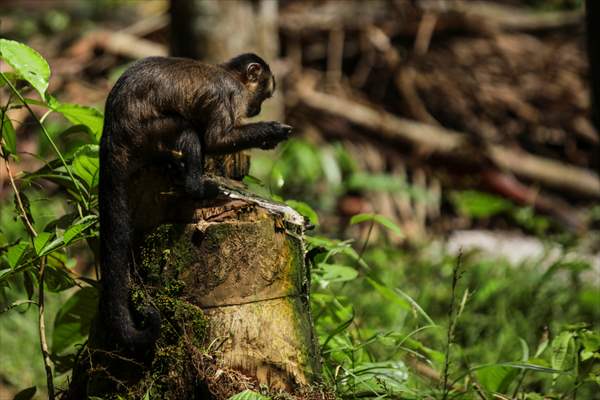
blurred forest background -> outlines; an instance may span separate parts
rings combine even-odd
[[[591,119],[583,0],[418,1],[184,0],[77,0],[49,1],[1,0],[0,5],[0,37],[25,43],[45,57],[52,71],[48,91],[61,102],[102,109],[109,90],[128,64],[141,57],[171,54],[218,62],[240,53],[254,50],[271,64],[277,80],[277,93],[259,118],[283,120],[296,128],[292,139],[271,152],[253,151],[250,174],[244,181],[258,193],[293,205],[316,226],[308,235],[313,279],[313,315],[322,350],[325,380],[344,398],[600,399],[600,136]],[[28,203],[26,208],[37,229],[61,242],[51,249],[61,262],[48,265],[45,322],[57,387],[68,381],[68,358],[85,339],[85,332],[72,333],[65,343],[62,321],[67,300],[96,277],[93,246],[64,239],[70,226],[59,223],[79,206],[47,172],[57,154],[52,141],[81,178],[81,149],[94,144],[93,122],[31,102],[29,107],[4,108],[17,135],[12,159],[5,139],[2,164],[0,175],[0,399],[10,399],[20,390],[35,386],[38,399],[46,394],[46,377],[39,344],[37,308],[30,302],[40,281],[22,265],[46,255],[35,243],[27,254],[27,228],[15,200],[12,178]],[[83,214],[96,215],[96,187],[91,176]],[[77,225],[89,240],[97,236],[96,219]],[[29,98],[39,98],[23,84],[15,87]],[[0,105],[10,103],[9,92],[3,84]],[[41,133],[40,119],[51,139]],[[12,70],[3,61],[0,71]]]

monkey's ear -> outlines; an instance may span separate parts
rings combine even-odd
[[[252,82],[256,82],[259,80],[260,76],[262,73],[262,67],[260,64],[256,63],[251,63],[247,66],[246,73],[248,81]]]

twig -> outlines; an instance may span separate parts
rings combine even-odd
[[[27,229],[32,237],[36,237],[37,233],[27,217],[27,214],[19,192],[17,188],[11,171],[9,165],[8,157],[4,158],[6,171],[12,188],[15,194],[15,198],[20,211],[22,215],[22,219]]]

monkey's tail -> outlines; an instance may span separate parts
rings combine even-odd
[[[101,163],[99,191],[100,225],[100,255],[102,292],[100,306],[100,312],[103,322],[107,324],[110,332],[115,335],[117,340],[132,350],[142,350],[148,346],[152,346],[158,337],[160,332],[161,319],[157,310],[150,306],[143,309],[138,322],[143,322],[143,327],[138,327],[132,311],[129,296],[131,275],[130,270],[132,263],[132,223],[127,200],[126,185],[127,179],[117,172],[123,169],[122,166],[110,166],[111,162],[105,158]]]

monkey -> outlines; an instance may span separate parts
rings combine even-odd
[[[293,127],[276,121],[243,123],[244,118],[259,115],[263,101],[271,97],[276,87],[275,79],[268,64],[256,54],[246,52],[222,64],[208,64],[192,59],[169,57],[150,57],[137,61],[122,74],[108,95],[105,108],[105,119],[100,144],[99,199],[100,229],[100,268],[101,274],[100,319],[119,343],[132,351],[148,349],[158,338],[161,318],[157,310],[149,305],[138,314],[132,310],[129,301],[129,285],[132,278],[133,262],[133,238],[136,233],[132,223],[132,212],[127,191],[127,183],[134,174],[149,165],[174,166],[175,173],[180,177],[185,195],[202,200],[216,196],[216,188],[208,184],[203,174],[204,156],[208,154],[226,154],[255,147],[269,150],[290,136]]]

